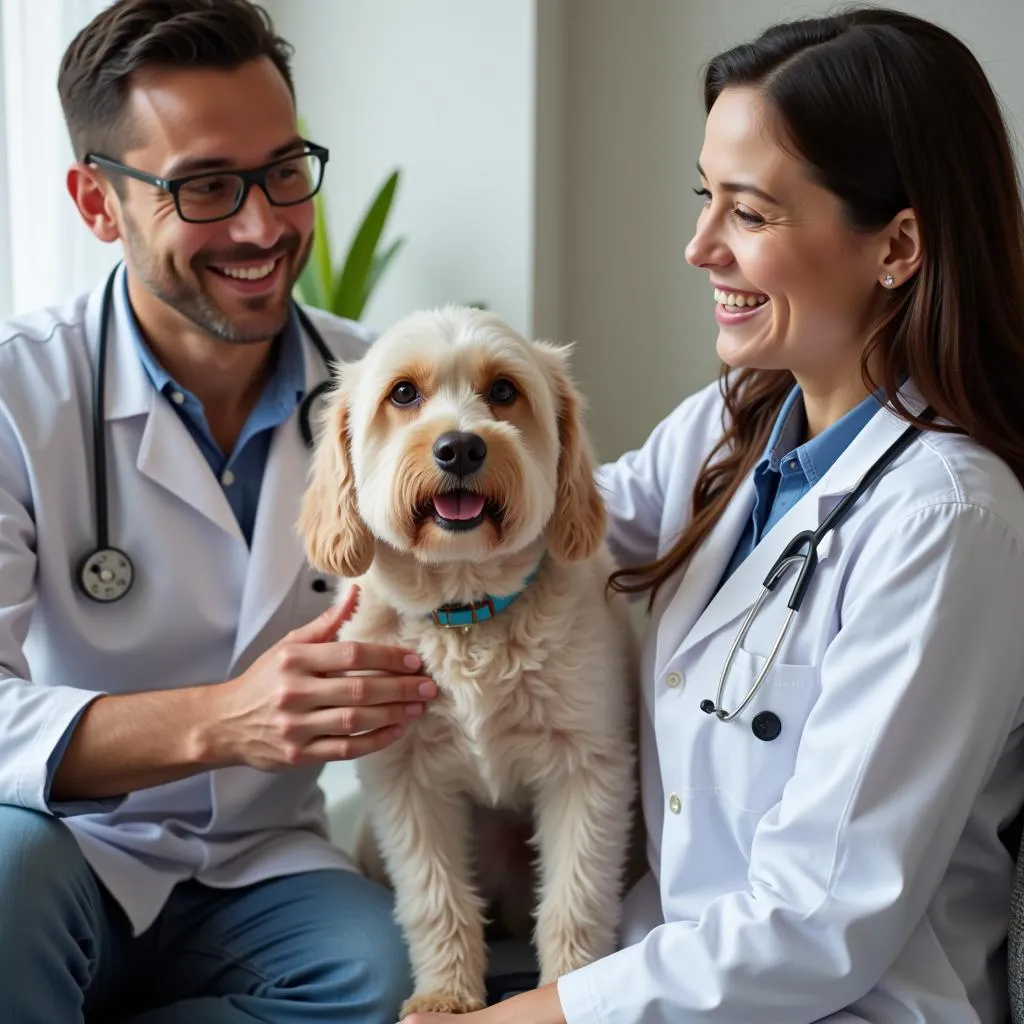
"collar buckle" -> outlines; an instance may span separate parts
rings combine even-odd
[[[494,617],[497,613],[492,596],[487,594],[482,600],[468,605],[446,605],[432,611],[431,617],[436,627],[446,629],[459,629],[468,630],[470,626]]]

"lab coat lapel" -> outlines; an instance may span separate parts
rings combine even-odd
[[[665,614],[662,632],[671,634],[663,652],[659,643],[658,661],[659,671],[675,652],[684,653],[744,615],[762,591],[765,578],[793,537],[804,530],[815,530],[845,494],[853,490],[864,474],[901,432],[906,425],[887,409],[878,411],[824,477],[782,517],[740,565],[710,601],[706,601],[725,568],[752,509],[753,484],[749,482],[734,499],[704,547],[702,560],[695,560]],[[835,534],[831,531],[818,544],[819,563],[829,558]],[[791,572],[780,585],[784,588],[792,587],[796,572]]]
[[[698,620],[712,595],[713,589],[722,576],[753,509],[755,493],[749,474],[703,544],[695,552],[679,586],[668,600],[657,632],[656,673],[660,673]]]
[[[136,466],[141,473],[159,485],[175,498],[185,502],[241,544],[245,542],[237,521],[218,480],[184,424],[165,398],[156,391],[137,354],[132,336],[121,268],[114,286],[107,347],[105,419],[109,423],[147,415],[139,446]],[[96,330],[90,337],[99,338],[99,302],[96,306]]]
[[[217,525],[234,540],[244,545],[245,541],[235,515],[214,473],[181,420],[164,398],[154,391],[151,408],[140,445],[137,467],[142,474],[148,477]]]
[[[249,566],[243,596],[238,632],[232,661],[237,662],[293,587],[299,572],[306,566],[306,555],[296,527],[311,457],[300,432],[298,405],[274,433],[262,482],[253,535]],[[328,373],[307,342],[304,346],[306,394]]]

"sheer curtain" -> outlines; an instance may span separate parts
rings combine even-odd
[[[57,94],[56,81],[61,55],[73,36],[110,0],[1,0],[0,5],[0,249],[0,318],[62,301],[74,293],[95,285],[120,256],[120,244],[106,245],[96,240],[81,220],[65,187],[65,175],[73,159]]]

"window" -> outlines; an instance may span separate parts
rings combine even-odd
[[[0,250],[0,319],[64,300],[99,283],[105,271],[120,258],[120,246],[100,243],[82,222],[65,188],[66,171],[73,159],[55,86],[62,52],[80,28],[108,4],[105,0],[5,0],[0,5]]]

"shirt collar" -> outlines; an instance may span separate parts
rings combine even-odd
[[[156,390],[162,392],[169,388],[181,390],[158,361],[144,338],[143,334],[129,297],[127,278],[127,274],[123,274],[122,280],[124,305],[129,333],[138,356]]]
[[[305,370],[300,328],[293,306],[289,304],[287,319],[275,347],[273,372],[265,387],[260,401],[277,408],[287,416],[294,406],[303,396],[305,388]],[[194,400],[192,394],[178,385],[158,360],[145,339],[128,296],[127,275],[123,275],[124,303],[127,314],[128,329],[138,356],[156,390],[162,393],[177,390]]]
[[[277,341],[274,367],[272,377],[267,383],[264,394],[268,400],[276,405],[284,416],[288,415],[297,402],[302,399],[305,389],[305,368],[303,348],[298,320],[292,305],[290,304],[286,321]]]
[[[803,404],[801,400],[802,392],[798,384],[790,390],[779,412],[767,443],[765,453],[760,463],[779,473],[781,463],[788,453],[796,449],[805,429],[805,416]]]
[[[758,465],[758,470],[770,469],[778,473],[784,463],[797,460],[810,484],[815,484],[832,466],[866,424],[882,406],[883,398],[881,390],[872,393],[823,432],[804,444],[797,443],[804,432],[806,421],[800,386],[796,384],[788,394],[779,413],[767,444],[765,453]]]

